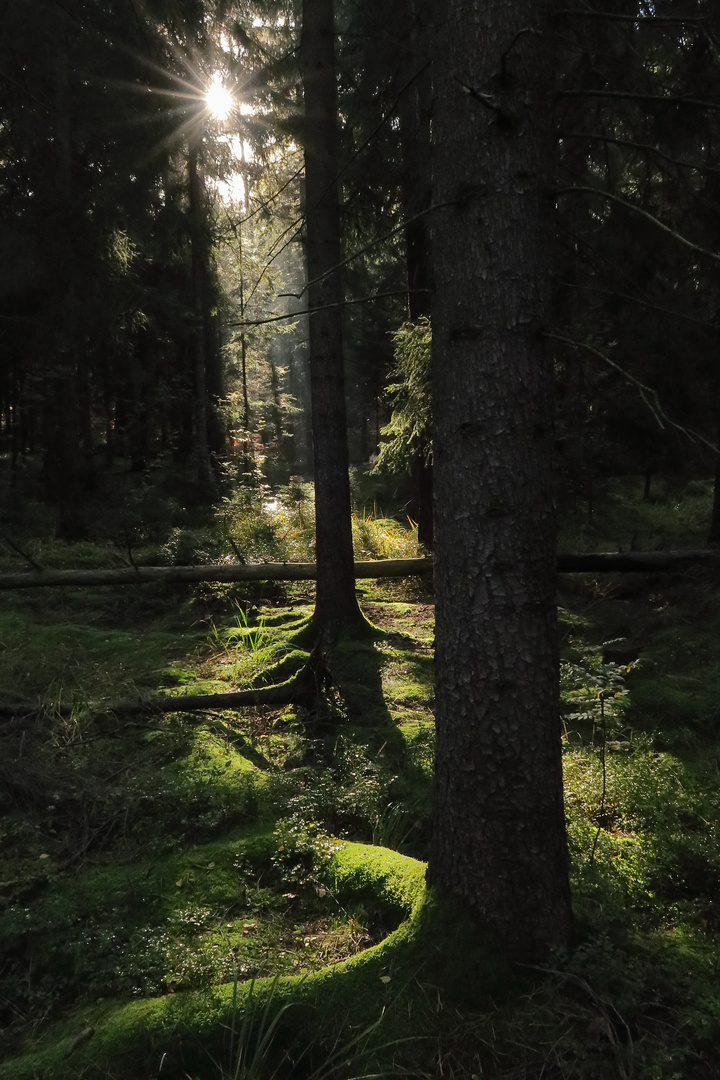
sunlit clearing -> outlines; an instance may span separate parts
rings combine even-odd
[[[223,85],[221,77],[216,75],[213,79],[208,88],[205,95],[206,106],[213,118],[220,121],[225,120],[233,108],[234,103],[232,93]]]

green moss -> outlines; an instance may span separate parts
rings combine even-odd
[[[84,1010],[21,1058],[0,1066],[2,1080],[23,1080],[43,1076],[57,1080],[73,1077],[134,1077],[158,1064],[163,1053],[186,1068],[205,1065],[221,1043],[234,990],[239,993],[238,1008],[251,991],[249,983],[235,988],[231,984],[198,993],[177,994],[117,1007]],[[338,850],[331,867],[329,885],[343,901],[366,896],[391,919],[399,912],[411,918],[420,908],[424,891],[424,866],[395,852],[347,843]],[[378,1002],[386,998],[391,977],[382,974],[393,967],[393,951],[408,940],[408,928],[402,928],[356,959],[304,977],[284,979],[279,985],[268,979],[258,984],[260,993],[269,993],[272,986],[278,987],[278,999],[311,1003],[314,1009],[353,1000],[355,1013],[361,1015],[370,989],[370,1016],[377,1012]],[[143,904],[154,894],[153,904],[167,900],[167,876],[185,893],[181,902],[228,903],[238,880],[232,875],[237,865],[239,841],[218,843],[165,861],[161,866],[135,870],[124,879],[128,899]],[[122,873],[86,875],[81,887],[66,898],[81,912],[88,903],[106,903],[109,889],[122,905]],[[258,834],[245,841],[244,857],[251,863],[268,853],[268,834]],[[92,1026],[96,1032],[67,1059],[66,1052],[77,1032]]]

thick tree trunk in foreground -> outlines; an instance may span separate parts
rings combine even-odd
[[[548,281],[546,211],[543,171],[552,154],[549,121],[551,90],[550,4],[545,0],[446,0],[438,17],[434,61],[436,96],[433,237],[435,291],[433,313],[436,511],[435,532],[437,731],[434,838],[428,878],[433,886],[464,898],[518,960],[536,962],[570,945],[571,925],[562,782],[555,600],[555,545],[551,477],[552,417],[549,369],[542,338]]]
[[[340,270],[341,255],[337,165],[336,98],[333,0],[303,0],[301,49],[300,53],[305,105],[305,137],[306,255],[308,279],[309,337],[316,516],[316,554],[318,570],[315,620],[333,635],[340,628],[363,623],[355,595],[344,378],[341,309],[342,294]]]

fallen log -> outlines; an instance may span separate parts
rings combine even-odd
[[[562,554],[558,555],[557,568],[560,573],[595,572],[669,572],[679,570],[691,565],[720,566],[720,550],[701,549],[703,550],[685,550],[648,552],[592,553]]]
[[[215,564],[165,567],[149,566],[116,569],[64,570],[45,569],[37,572],[0,573],[0,590],[66,586],[118,586],[157,583],[173,584],[206,582],[229,583],[244,581],[285,581],[316,580],[318,567],[313,563],[261,563],[257,564]],[[556,567],[560,573],[597,572],[664,572],[677,570],[689,565],[703,565],[720,566],[720,550],[690,550],[684,551],[559,554]],[[433,557],[426,558],[361,561],[355,563],[355,579],[416,576],[433,572]]]
[[[161,567],[145,566],[133,568],[81,570],[62,570],[46,569],[38,572],[8,573],[0,574],[0,589],[14,589],[59,586],[90,586],[135,585],[155,582],[169,584],[206,582],[229,583],[244,581],[283,581],[316,580],[317,568],[315,563],[261,563],[257,564],[211,564],[199,566],[183,566]],[[432,571],[432,559],[419,558],[355,562],[355,577],[363,579],[370,578],[414,576]]]

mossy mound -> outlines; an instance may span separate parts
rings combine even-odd
[[[395,991],[392,974],[396,957],[411,937],[411,924],[421,907],[424,894],[424,864],[390,850],[347,842],[338,848],[330,866],[326,884],[341,904],[362,895],[384,916],[388,927],[406,920],[385,939],[352,959],[307,975],[226,984],[201,991],[172,994],[118,1006],[102,1003],[75,1014],[70,1021],[52,1030],[23,1055],[0,1066],[2,1080],[63,1080],[83,1076],[86,1080],[154,1075],[162,1068],[162,1077],[217,1076],[216,1062],[221,1058],[232,1011],[241,1013],[250,995],[254,1002],[272,1000],[274,1009],[285,1012],[283,1032],[302,1031],[307,1021],[301,1018],[309,1008],[326,1019],[336,1010],[348,1019],[372,1021]]]

